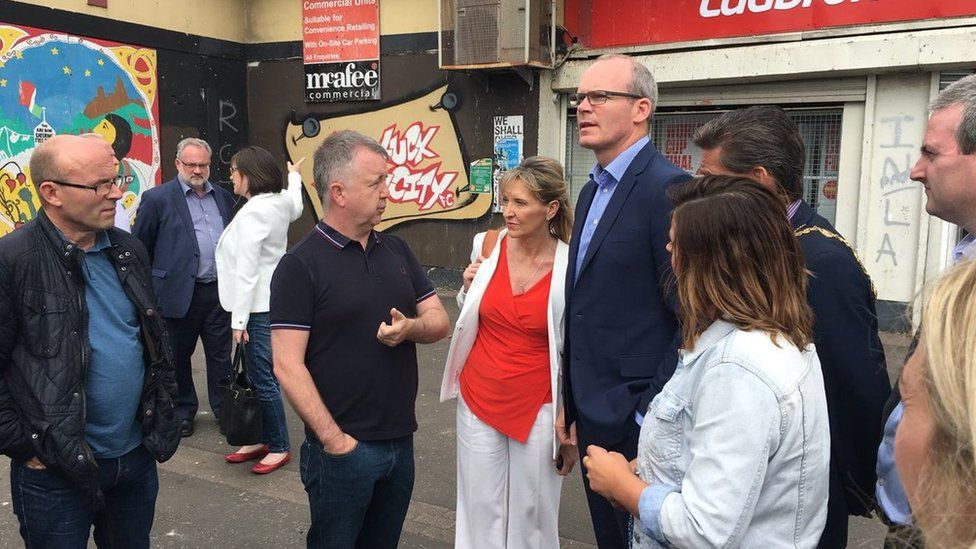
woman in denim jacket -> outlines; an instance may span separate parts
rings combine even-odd
[[[637,459],[628,464],[623,456],[591,445],[583,462],[593,489],[633,514],[632,547],[713,547],[816,548],[826,519],[829,471],[829,431],[824,387],[819,361],[811,341],[813,317],[806,300],[806,274],[801,250],[786,218],[782,200],[764,187],[744,178],[708,176],[674,189],[670,248],[682,329],[683,347],[675,374],[649,406],[640,435]]]

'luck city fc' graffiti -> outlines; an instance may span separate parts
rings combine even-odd
[[[424,160],[440,158],[438,153],[431,148],[431,143],[439,130],[439,126],[429,126],[425,129],[421,122],[414,122],[403,132],[398,131],[396,123],[383,130],[380,143],[388,151],[390,168],[387,182],[391,200],[398,203],[413,202],[418,204],[419,211],[428,211],[437,204],[444,208],[454,206],[455,194],[450,188],[459,173],[455,171],[440,172],[441,162],[419,167]]]

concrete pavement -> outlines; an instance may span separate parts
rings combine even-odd
[[[299,476],[298,451],[304,436],[301,423],[290,407],[286,405],[291,443],[295,454],[291,463],[270,475],[258,476],[249,473],[249,465],[228,465],[220,457],[231,451],[217,431],[215,420],[209,412],[198,414],[195,435],[185,439],[176,455],[160,467],[160,491],[153,534],[153,547],[165,548],[303,547],[308,521],[307,499]],[[420,383],[417,401],[417,413],[420,427],[415,437],[416,463],[416,484],[400,547],[407,549],[445,549],[452,546],[454,521],[455,471],[454,404],[438,402],[440,379],[449,342],[443,341],[435,345],[419,346]],[[575,470],[564,482],[560,515],[560,531],[563,549],[595,548],[579,473]],[[0,547],[22,547],[10,502],[9,461],[3,457],[0,461]],[[880,547],[884,529],[877,520],[853,519],[851,529],[850,547]],[[896,374],[907,345],[907,337],[885,334],[883,338],[892,376]],[[198,394],[205,399],[202,347],[198,347],[194,362]],[[452,293],[442,293],[441,298],[454,322],[458,313]]]

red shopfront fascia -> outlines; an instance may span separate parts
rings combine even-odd
[[[565,27],[589,49],[678,42],[807,31],[825,28],[958,17],[976,14],[976,0],[565,0]]]

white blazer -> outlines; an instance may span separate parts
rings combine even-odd
[[[501,242],[508,230],[502,230],[492,252],[481,264],[466,294],[461,290],[456,297],[461,308],[448,352],[442,382],[440,396],[441,402],[456,398],[459,392],[459,376],[477,336],[480,303],[498,264]],[[565,294],[565,284],[569,246],[559,240],[557,244],[552,272],[547,311],[548,338],[549,346],[551,387],[553,402],[553,424],[562,404],[562,359]],[[480,254],[486,233],[479,233],[474,237],[471,258],[472,263]],[[554,438],[553,457],[558,453],[558,443]]]
[[[271,278],[280,259],[286,251],[288,226],[301,215],[303,208],[301,175],[296,172],[289,172],[287,188],[279,193],[263,193],[252,197],[237,213],[222,233],[216,247],[215,259],[218,276],[218,289],[221,306],[231,313],[231,328],[238,330],[245,330],[251,312],[269,312]]]

